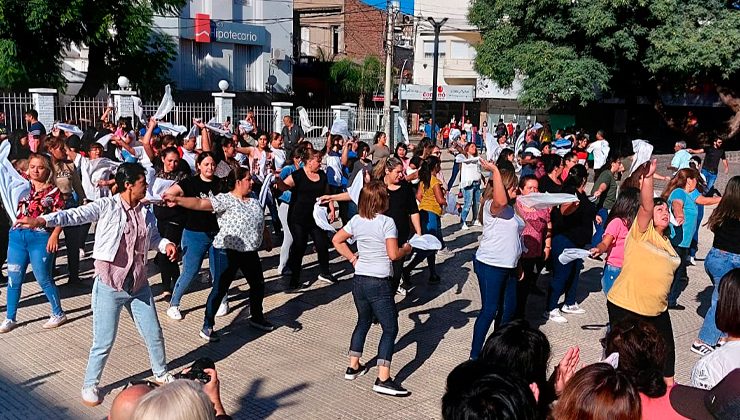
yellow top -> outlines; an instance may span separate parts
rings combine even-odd
[[[647,232],[641,233],[636,220],[630,230],[625,244],[624,259],[622,270],[608,294],[608,301],[622,308],[644,316],[656,316],[667,310],[667,299],[675,271],[679,265],[680,259],[669,240],[656,231],[651,220]]]
[[[419,210],[423,210],[442,216],[442,209],[440,205],[437,201],[435,197],[434,190],[434,186],[440,184],[439,180],[434,176],[432,176],[430,182],[429,188],[425,190],[423,182],[419,182],[419,187],[422,191],[422,198],[418,206]]]

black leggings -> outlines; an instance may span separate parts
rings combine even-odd
[[[264,321],[263,308],[263,302],[265,291],[265,283],[261,261],[257,251],[240,252],[235,250],[225,249],[228,265],[224,272],[220,275],[218,283],[214,285],[207,299],[204,324],[205,328],[212,328],[215,323],[215,315],[224,297],[226,296],[230,286],[235,277],[237,270],[240,270],[245,277],[250,287],[249,294],[250,313],[253,320],[258,321]]]
[[[516,309],[514,314],[514,318],[519,319],[524,319],[526,310],[525,310],[528,297],[532,289],[536,288],[536,283],[544,264],[542,257],[537,257],[533,258],[521,258],[520,261],[524,275],[522,281],[517,282],[517,290]]]
[[[666,358],[663,373],[664,377],[673,377],[675,374],[675,345],[671,320],[667,310],[656,316],[647,316],[641,315],[620,307],[607,300],[607,306],[609,321],[612,326],[627,318],[633,317],[647,322],[654,326],[665,341],[666,347]]]
[[[288,262],[288,266],[291,270],[291,278],[290,282],[291,286],[296,286],[299,284],[303,258],[306,251],[309,235],[312,239],[318,255],[318,259],[321,274],[329,274],[329,242],[326,232],[314,224],[299,223],[289,220],[289,226],[290,232],[293,237],[293,242],[290,248],[290,252]]]
[[[63,228],[65,239],[66,251],[67,255],[68,273],[69,282],[79,282],[80,266],[80,257],[79,250],[84,248],[85,241],[90,228],[90,224],[84,224],[86,225],[74,226],[70,226]]]
[[[155,260],[160,270],[162,286],[164,290],[171,293],[176,282],[180,275],[180,273],[178,261],[172,261],[164,254],[158,252]],[[160,236],[169,240],[178,246],[181,241],[184,226],[165,221],[159,221],[157,226]]]

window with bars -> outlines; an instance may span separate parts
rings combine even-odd
[[[423,45],[424,59],[434,59],[434,41],[424,41]],[[438,57],[443,58],[446,54],[444,47],[444,42],[439,42],[439,46]]]

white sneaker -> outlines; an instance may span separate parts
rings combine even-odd
[[[482,226],[481,222],[477,219],[476,219],[473,225],[473,226],[478,227]]]
[[[161,376],[154,376],[155,381],[160,384],[165,384],[173,382],[176,379],[173,375],[168,372],[167,372]]]
[[[90,387],[82,388],[81,395],[83,404],[87,406],[92,407],[99,405],[102,402],[99,397],[99,389],[95,386]]]
[[[48,321],[42,326],[45,329],[52,329],[57,327],[67,322],[67,319],[65,314],[60,315],[62,316],[56,316],[52,315]]]
[[[563,305],[561,311],[570,314],[582,314],[586,313],[586,311],[578,306],[578,304],[573,304],[575,305]]]
[[[167,309],[166,313],[168,317],[174,320],[182,320],[182,316],[179,310],[179,306],[171,306]]]
[[[546,313],[546,317],[551,321],[558,323],[566,323],[568,322],[566,318],[562,316],[560,310],[556,308],[557,309],[554,309],[548,313]]]
[[[228,296],[225,296],[221,303],[220,304],[218,309],[215,315],[216,317],[220,317],[224,316],[228,314],[229,310]]]
[[[452,252],[447,248],[444,248],[438,251],[437,252],[437,256],[439,256],[443,258],[448,258],[454,256],[454,253]]]
[[[400,286],[399,286],[396,293],[397,295],[406,296],[407,294],[407,290]]]
[[[696,263],[695,257],[690,257],[689,260],[688,264],[695,267]]]
[[[0,326],[0,333],[7,333],[11,331],[17,327],[17,322],[9,319],[5,319]]]
[[[470,229],[464,221],[461,225],[461,230],[466,231],[464,230],[468,230]]]

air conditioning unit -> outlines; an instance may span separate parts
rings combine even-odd
[[[286,56],[285,52],[281,49],[273,49],[272,52],[272,60],[277,61],[282,61],[286,59]]]

